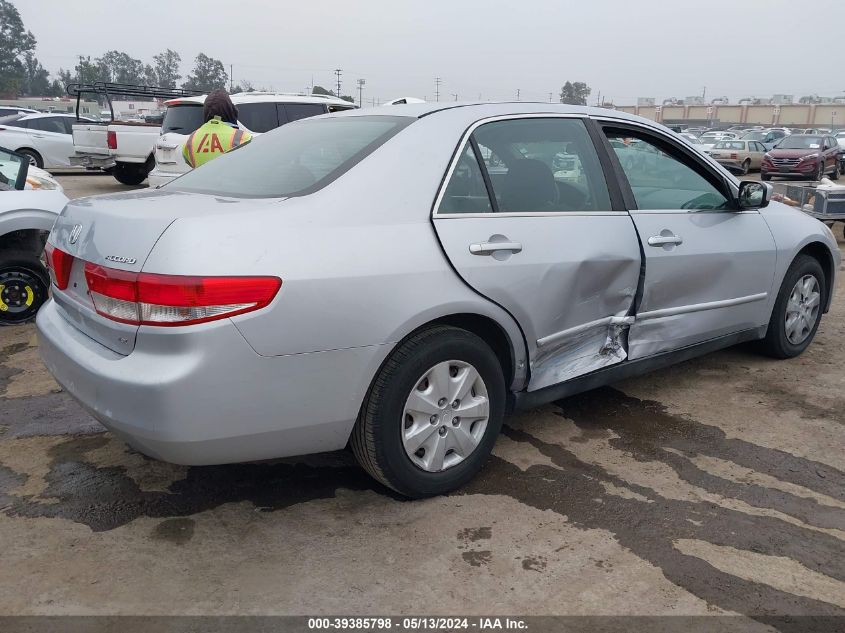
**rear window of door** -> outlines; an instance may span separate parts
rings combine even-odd
[[[203,123],[203,106],[199,104],[186,105],[170,105],[165,113],[162,125],[162,135],[171,132],[188,135],[197,130]]]
[[[609,192],[598,157],[583,121],[579,119],[529,117],[488,123],[480,126],[472,133],[471,143],[476,145],[479,159],[484,162],[482,174],[492,194],[491,202],[494,212],[519,213],[593,211],[611,210]],[[479,203],[479,180],[466,147],[454,170],[439,210],[444,213],[487,212],[486,205]]]
[[[327,113],[324,104],[298,103],[285,103],[284,108],[287,116],[287,120],[291,122],[297,120]]]
[[[45,118],[30,119],[28,123],[28,128],[33,130],[56,133],[65,134],[67,133],[63,119],[63,117],[43,117]]]
[[[606,134],[626,176],[639,209],[645,210],[710,209],[725,209],[730,207],[730,202],[711,179],[712,175],[706,175],[700,166],[693,166],[693,161],[680,150],[667,142],[642,132],[606,129]]]
[[[238,113],[238,119],[247,129],[253,132],[262,133],[267,132],[278,127],[280,123],[275,103],[250,103],[237,105]]]

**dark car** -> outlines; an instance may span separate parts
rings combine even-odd
[[[761,180],[770,180],[772,176],[800,176],[808,179],[819,180],[826,175],[830,175],[831,179],[836,180],[839,176],[839,160],[840,148],[834,137],[827,135],[793,134],[785,138],[773,149],[765,154],[762,162],[761,173]]]

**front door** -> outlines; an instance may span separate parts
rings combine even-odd
[[[583,119],[543,115],[500,120],[476,126],[457,154],[437,203],[433,224],[445,251],[457,272],[470,286],[511,313],[523,329],[531,361],[529,390],[539,389],[626,359],[626,335],[641,268],[641,257],[634,225],[617,194],[613,205],[604,172]]]
[[[663,135],[634,126],[618,128],[609,122],[604,128],[630,186],[630,212],[638,231],[645,255],[645,275],[643,292],[629,336],[629,358],[634,359],[682,347],[762,325],[768,322],[769,293],[773,291],[776,254],[774,238],[758,210],[736,210],[731,189],[726,180],[700,157]],[[648,148],[649,161],[627,160],[635,149],[619,150],[619,146]]]

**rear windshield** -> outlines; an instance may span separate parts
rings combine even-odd
[[[173,132],[184,134],[190,134],[203,125],[203,108],[202,104],[182,105],[174,105],[167,107],[162,124],[162,134]]]
[[[279,127],[173,181],[166,187],[183,191],[225,196],[250,198],[300,196],[309,194],[323,187],[347,171],[413,121],[411,117],[383,116],[360,116],[319,119],[306,119]]]

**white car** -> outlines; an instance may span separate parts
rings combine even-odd
[[[49,174],[29,165],[26,157],[0,147],[0,325],[27,321],[33,317],[48,296],[49,281],[47,272],[40,259],[47,235],[57,217],[68,201],[60,186]]]
[[[15,114],[0,119],[0,141],[5,148],[27,156],[31,165],[40,168],[70,167],[70,158],[74,153],[72,134],[72,124],[77,120],[73,114]]]
[[[706,132],[699,137],[701,145],[696,147],[701,150],[707,150],[712,149],[715,144],[721,141],[734,140],[738,138],[737,134],[730,132]]]
[[[240,127],[250,132],[253,136],[269,131],[292,121],[323,114],[356,108],[354,104],[339,98],[323,95],[299,95],[280,93],[251,92],[234,94],[230,96],[238,110]],[[167,108],[162,125],[160,137],[155,147],[155,167],[148,175],[149,187],[158,187],[191,170],[182,155],[183,145],[188,136],[203,124],[203,105],[205,96],[172,99],[166,102]]]

